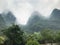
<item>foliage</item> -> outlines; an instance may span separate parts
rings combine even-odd
[[[3,44],[6,39],[5,36],[0,36],[0,44]]]
[[[57,31],[55,35],[55,40],[56,42],[60,42],[60,31]]]
[[[18,25],[14,25],[10,27],[3,32],[4,34],[4,36],[5,34],[7,38],[8,37],[7,43],[10,43],[6,45],[21,45],[22,44],[23,45],[24,44],[23,35],[23,31],[21,31],[20,27]]]
[[[51,44],[55,42],[60,42],[60,31],[53,31],[53,30],[48,30],[46,29],[46,30],[43,30],[39,32],[35,32],[31,34],[30,33],[23,32],[18,25],[14,25],[5,30],[3,30],[3,34],[7,37],[7,40],[5,41],[5,39],[2,37],[2,38],[0,37],[0,44],[1,42],[4,42],[4,45],[40,45],[41,43],[51,43]],[[4,40],[3,39],[4,39]],[[4,41],[5,41],[5,42]]]
[[[43,40],[45,40],[47,42],[53,42],[54,37],[53,36],[53,31],[49,30],[45,30],[41,32],[42,37],[43,35]]]
[[[26,44],[27,45],[41,45],[37,42],[39,41],[33,40],[28,40]]]

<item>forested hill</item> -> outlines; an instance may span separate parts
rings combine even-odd
[[[23,27],[23,30],[29,32],[35,32],[46,29],[55,30],[60,30],[60,10],[58,9],[54,9],[51,14],[50,18],[45,18],[44,16],[40,16],[42,15],[38,12],[37,11],[33,12],[31,17],[30,17],[28,22],[26,26]]]
[[[11,11],[7,11],[6,13],[6,11],[0,14],[0,29],[3,29],[7,27],[5,26],[10,26],[10,25],[15,23],[16,19],[12,12]]]

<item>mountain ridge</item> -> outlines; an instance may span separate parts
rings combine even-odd
[[[15,23],[16,19],[16,18],[11,11],[7,11],[7,13],[5,12],[1,13],[0,16],[0,29],[3,29],[10,26]],[[1,27],[1,25],[2,25],[2,26]]]
[[[22,29],[28,32],[37,32],[41,30],[47,29],[54,30],[59,30],[60,28],[60,19],[59,21],[60,17],[59,19],[60,15],[60,10],[56,9],[54,9],[50,15],[51,15],[50,18],[46,18],[45,20],[44,16],[41,16],[41,15],[39,12],[35,13],[33,11],[32,15],[33,14],[29,19],[27,24],[29,25],[27,25]]]

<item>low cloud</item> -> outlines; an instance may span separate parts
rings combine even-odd
[[[60,5],[60,0],[0,0],[0,13],[7,9],[11,10],[17,18],[18,22],[21,24],[26,24],[28,20],[28,18],[32,15],[30,14],[34,11],[38,11],[44,16],[49,16],[53,9],[56,8],[60,9],[59,3]]]

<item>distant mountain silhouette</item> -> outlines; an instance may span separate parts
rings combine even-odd
[[[16,20],[16,18],[11,11],[6,12],[8,13],[2,14],[2,15],[6,23],[6,25],[14,24]]]
[[[46,18],[44,17],[38,12],[37,11],[33,12],[31,17],[30,17],[28,22],[26,26],[24,26],[23,30],[27,31],[28,32],[38,32],[38,31],[47,29],[54,30],[60,30],[60,10],[56,9],[54,9],[51,14],[50,18]]]
[[[11,11],[6,12],[8,13],[5,12],[1,14],[0,15],[0,29],[3,29],[7,27],[5,26],[10,26],[15,23],[16,19],[14,15],[13,15]]]
[[[58,9],[54,9],[52,13],[51,14],[51,19],[54,19],[59,20],[60,18],[60,10]]]

